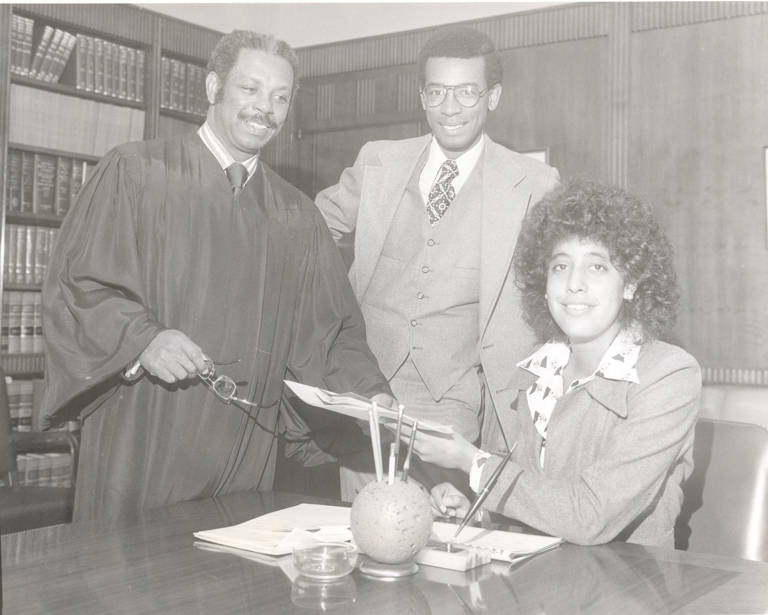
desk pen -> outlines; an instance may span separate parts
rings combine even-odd
[[[501,473],[509,461],[518,443],[515,443],[510,449],[497,467],[488,479],[470,508],[459,525],[454,535],[447,544],[447,549],[450,551],[451,544],[455,541],[459,534],[465,527],[483,503],[495,485]]]

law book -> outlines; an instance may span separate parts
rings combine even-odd
[[[77,37],[73,34],[65,31],[62,42],[58,50],[51,72],[51,77],[50,81],[55,83],[59,82],[71,57],[73,50],[77,41]]]
[[[33,212],[37,214],[48,215],[54,215],[55,209],[57,158],[55,155],[36,153],[35,158]]]
[[[87,64],[86,59],[87,47],[86,36],[82,34],[76,34],[77,41],[75,47],[75,87],[81,90],[85,90],[86,84],[86,76]]]
[[[44,350],[43,323],[42,306],[42,294],[39,292],[33,292],[33,326],[32,353],[42,353]]]
[[[109,43],[112,47],[111,65],[110,72],[112,76],[112,87],[110,95],[119,99],[119,89],[120,85],[119,83],[120,61],[120,45],[116,43]]]
[[[46,25],[38,42],[36,48],[31,64],[29,72],[29,77],[36,77],[46,55],[47,50],[54,32],[54,28],[50,25]]]
[[[70,184],[70,205],[75,202],[84,182],[85,160],[74,159],[72,162],[72,172]]]
[[[45,56],[39,68],[34,76],[37,79],[45,81],[51,81],[52,69],[55,58],[64,36],[64,31],[58,28],[56,28],[53,33],[50,43],[46,49]]]
[[[95,70],[95,41],[94,37],[88,36],[85,39],[85,52],[84,56],[85,64],[85,90],[89,92],[94,92]]]
[[[34,264],[34,284],[39,285],[43,283],[48,266],[50,245],[49,247],[50,236],[48,227],[34,227],[35,239]]]
[[[22,151],[22,158],[21,193],[21,202],[20,213],[34,213],[35,165],[35,156],[32,152]]]
[[[36,227],[29,225],[24,225],[25,236],[24,243],[24,250],[23,283],[29,285],[34,284],[35,277],[34,264]]]
[[[94,39],[94,52],[95,56],[94,61],[94,92],[101,94],[105,93],[104,82],[104,54],[105,40],[98,38]]]
[[[5,282],[9,284],[12,284],[16,282],[16,274],[15,269],[17,245],[17,232],[15,224],[8,224],[6,227],[6,247],[6,257],[3,274]]]
[[[21,74],[25,76],[29,75],[32,59],[32,49],[34,30],[34,19],[20,16],[24,27],[24,33],[21,52]]]
[[[138,49],[136,51],[136,100],[139,102],[144,102],[145,78],[145,70],[146,54],[144,50]]]
[[[8,167],[6,193],[7,191],[6,211],[10,213],[17,213],[21,211],[22,185],[22,153],[20,150],[8,149]]]
[[[167,109],[171,108],[170,107],[171,77],[171,60],[164,56],[161,59],[161,107]]]
[[[32,431],[32,405],[33,387],[31,381],[24,380],[18,381],[19,387],[19,431]]]
[[[118,82],[117,95],[119,99],[127,99],[128,58],[128,48],[123,45],[119,45],[118,52],[119,61],[118,70]]]
[[[136,49],[127,46],[126,51],[126,99],[136,101]]]
[[[8,345],[9,339],[9,311],[8,294],[7,292],[2,295],[2,310],[0,313],[0,353],[4,356],[9,353]]]
[[[100,58],[97,50],[96,61],[100,63],[101,67],[97,70],[101,73],[102,79],[102,91],[105,95],[109,96],[113,95],[112,75],[112,61],[113,45],[108,41],[101,40],[102,54]]]
[[[56,181],[56,191],[54,207],[54,212],[56,216],[63,217],[69,209],[71,196],[70,193],[72,170],[72,159],[67,156],[57,156]]]
[[[15,249],[13,265],[13,283],[22,284],[24,283],[24,266],[26,250],[26,237],[27,239],[26,225],[15,225],[14,231],[15,237]]]
[[[27,291],[22,291],[21,302],[19,353],[31,353],[33,347],[34,325],[34,293]]]
[[[22,43],[24,32],[24,28],[20,16],[14,14],[11,21],[10,68],[11,72],[15,74],[22,74],[21,61],[21,55]]]
[[[10,291],[6,293],[8,296],[8,303],[7,308],[9,316],[8,325],[9,329],[8,338],[8,354],[18,354],[20,350],[21,324],[22,296],[21,291]]]

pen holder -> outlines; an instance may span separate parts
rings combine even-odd
[[[395,480],[391,485],[384,482],[371,482],[362,489],[354,500],[351,511],[351,530],[358,548],[375,562],[399,567],[372,567],[361,564],[360,571],[377,576],[405,576],[416,572],[419,568],[412,560],[426,544],[430,536],[432,525],[431,504],[427,492],[418,483]]]

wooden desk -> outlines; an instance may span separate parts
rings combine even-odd
[[[193,531],[234,524],[300,502],[300,496],[276,493],[243,493],[150,511],[127,523],[96,522],[43,528],[2,537],[3,612],[9,615],[40,614],[182,613],[213,614],[236,613],[260,614],[313,612],[294,603],[301,593],[325,591],[329,588],[294,586],[279,568],[264,565],[230,554],[207,551],[194,546]],[[366,578],[356,571],[339,590],[351,600],[337,609],[338,613],[382,614],[549,613],[599,613],[626,615],[637,613],[768,613],[768,564],[621,544],[597,547],[564,546],[513,566],[493,564],[463,574],[424,566],[415,577],[389,582]]]

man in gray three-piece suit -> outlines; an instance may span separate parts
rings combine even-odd
[[[339,183],[320,192],[315,200],[337,242],[354,231],[354,259],[349,276],[365,318],[368,342],[395,394],[409,415],[450,425],[470,442],[478,440],[483,412],[492,412],[495,392],[505,386],[518,360],[524,357],[534,338],[522,319],[510,263],[520,224],[528,208],[559,182],[557,170],[493,142],[483,131],[489,113],[497,107],[502,91],[502,65],[491,39],[470,27],[451,27],[436,33],[419,53],[421,100],[432,135],[402,140],[369,142],[362,148],[353,166],[343,171]],[[369,479],[349,468],[362,469],[353,462],[342,461],[341,480],[342,498],[349,501]],[[447,478],[446,471],[423,463],[412,473],[427,486]],[[466,477],[453,476],[458,487],[466,486]]]

